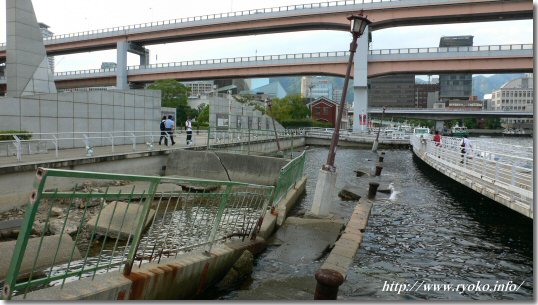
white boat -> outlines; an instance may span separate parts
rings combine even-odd
[[[451,129],[451,136],[456,137],[462,137],[470,135],[467,129],[467,128],[468,127],[455,125]]]
[[[420,135],[426,134],[430,134],[430,129],[426,127],[415,127],[413,130],[413,134]]]
[[[502,134],[505,136],[529,136],[532,135],[528,133],[523,129],[519,128],[515,129],[509,128],[507,128],[503,130]]]

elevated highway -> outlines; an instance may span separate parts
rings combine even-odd
[[[201,60],[145,65],[129,66],[127,70],[128,82],[132,84],[153,82],[162,79],[194,80],[228,78],[246,78],[291,75],[325,75],[344,76],[349,55],[346,51],[335,52],[303,53]],[[370,51],[368,58],[368,77],[402,73],[423,74],[432,74],[456,72],[463,73],[533,72],[533,44],[528,44],[510,45],[477,46],[469,47],[388,49]],[[56,86],[61,89],[84,87],[115,86],[117,74],[116,69],[95,69],[55,73]],[[5,78],[0,78],[0,84],[5,83]]]
[[[529,0],[358,0],[344,0],[267,8],[183,18],[93,30],[82,32],[56,35],[44,40],[47,52],[51,56],[117,48],[117,43],[126,42],[139,49],[146,45],[259,34],[312,30],[332,30],[349,31],[349,23],[346,18],[350,14],[364,9],[371,21],[370,30],[377,30],[390,27],[433,24],[529,19],[533,19],[533,3]],[[6,53],[6,44],[0,44],[0,62],[5,61]]]
[[[405,108],[390,108],[390,107],[385,110],[385,116],[393,116],[407,118],[423,118],[441,120],[448,120],[473,117],[489,118],[491,117],[514,118],[533,118],[533,112],[515,111],[504,111],[482,110],[466,110],[444,109],[427,109]],[[381,115],[382,111],[382,108],[369,108],[367,113],[372,114]]]

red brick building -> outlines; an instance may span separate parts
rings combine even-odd
[[[322,97],[315,100],[308,104],[309,108],[311,112],[311,117],[313,120],[330,123],[333,128],[336,122],[337,116],[337,112],[339,108],[339,104],[325,97]],[[348,129],[348,123],[347,106],[343,113],[340,129]]]

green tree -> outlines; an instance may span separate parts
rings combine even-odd
[[[298,95],[290,95],[292,96],[287,96],[281,99],[276,98],[271,101],[272,103],[271,111],[268,113],[279,122],[283,121],[298,120],[308,118],[310,113],[308,109],[305,104],[305,100]]]
[[[203,104],[199,105],[204,107],[199,107],[199,112],[197,121],[200,123],[208,123],[209,121],[209,105],[208,105]]]
[[[498,129],[502,127],[500,118],[487,118],[486,120],[485,118],[485,123],[484,125],[486,129]]]
[[[148,86],[148,89],[157,90],[161,90],[162,98],[161,107],[171,107],[175,108],[187,105],[187,100],[190,88],[180,83],[176,80],[159,80]]]

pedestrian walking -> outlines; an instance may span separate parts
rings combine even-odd
[[[173,119],[172,115],[169,115],[165,122],[165,129],[170,138],[171,142],[171,145],[175,145],[175,141],[174,140],[173,135],[175,128],[175,123],[173,120]]]
[[[460,161],[460,163],[464,163],[464,159],[467,158],[472,158],[472,151],[473,147],[470,140],[469,140],[467,135],[465,135],[461,143],[461,153],[462,161]]]
[[[192,123],[190,117],[187,117],[187,119],[185,123],[185,127],[187,134],[186,143],[189,147],[192,143]]]
[[[160,134],[159,143],[157,144],[161,145],[163,139],[164,139],[164,143],[167,147],[168,146],[168,142],[166,129],[165,124],[167,117],[165,116],[163,116],[161,121],[160,124]]]

